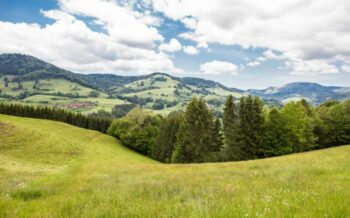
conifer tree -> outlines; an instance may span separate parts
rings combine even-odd
[[[174,154],[172,160],[179,162],[204,162],[205,158],[208,154],[213,143],[212,136],[213,116],[211,112],[208,108],[205,101],[201,98],[202,99],[193,98],[187,107],[184,117],[184,121],[180,128],[177,138],[177,142]]]
[[[212,129],[212,135],[213,141],[212,146],[210,150],[210,151],[215,152],[220,152],[223,147],[223,142],[222,127],[221,122],[219,118],[216,118]]]
[[[225,103],[223,118],[223,124],[224,144],[225,148],[224,150],[226,158],[226,160],[239,160],[240,158],[240,150],[238,142],[238,120],[236,107],[234,103],[232,95],[229,95]]]
[[[239,113],[240,123],[239,128],[240,136],[239,140],[241,151],[241,159],[252,159],[256,158],[259,153],[260,148],[259,148],[262,144],[262,139],[264,120],[262,113],[262,103],[258,97],[253,98],[251,95],[247,97],[242,97],[240,103],[240,108]]]
[[[177,111],[170,113],[167,117],[163,119],[161,124],[158,136],[156,140],[155,147],[152,153],[152,156],[156,159],[165,162],[170,162],[171,160],[171,156],[175,148],[176,141],[177,139],[176,137],[180,127],[182,121],[183,113],[178,111]]]

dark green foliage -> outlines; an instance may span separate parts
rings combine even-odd
[[[208,156],[211,148],[213,147],[213,139],[212,134],[213,120],[213,116],[207,106],[205,101],[202,99],[193,98],[187,107],[184,117],[184,120],[181,126],[177,136],[177,141],[175,151],[173,155],[172,160],[174,162],[186,163],[191,162],[204,162]]]
[[[156,145],[152,153],[152,157],[163,162],[167,163],[171,162],[171,157],[174,150],[177,139],[177,134],[180,128],[180,126],[183,120],[183,112],[176,111],[171,113],[167,116],[167,117],[163,119],[160,127],[159,134],[156,141]]]
[[[120,118],[126,116],[127,113],[136,107],[138,107],[134,104],[119,104],[121,105],[116,105],[112,110],[112,115],[117,118]]]
[[[10,115],[43,119],[58,121],[66,123],[83,128],[95,130],[103,133],[107,133],[106,132],[111,122],[110,119],[103,119],[70,112],[61,109],[45,107],[37,107],[25,105],[12,104],[8,104],[0,103],[0,113]]]
[[[158,99],[154,101],[152,108],[154,110],[161,110],[165,108],[167,101],[162,99]]]
[[[95,98],[99,96],[100,94],[98,91],[94,90],[90,92],[88,96],[91,97],[95,97]]]
[[[267,119],[265,123],[265,127],[264,142],[259,152],[261,155],[261,157],[269,157],[287,154],[292,153],[293,150],[288,140],[287,128],[286,127],[287,124],[285,119],[279,110],[274,107],[269,113]]]
[[[262,155],[260,151],[260,146],[262,146],[262,140],[264,120],[262,114],[262,103],[259,98],[250,96],[246,97],[242,97],[240,101],[239,116],[240,120],[239,121],[239,141],[241,153],[240,156],[241,159],[253,159],[257,157]]]
[[[115,120],[111,125],[108,130],[108,134],[118,138],[122,143],[131,148],[143,154],[151,155],[155,146],[155,145],[162,119],[159,115],[153,115],[139,108],[136,108],[128,113],[126,117]]]
[[[222,130],[222,126],[221,122],[219,118],[216,118],[212,129],[212,136],[213,140],[212,147],[211,146],[210,151],[215,152],[220,152],[223,147],[223,139]]]
[[[9,80],[6,76],[4,79],[5,88],[6,87],[8,87]]]
[[[317,110],[318,118],[319,118],[314,131],[318,136],[317,143],[320,148],[330,147],[333,146],[347,144],[350,142],[350,99],[341,103],[337,102],[332,102],[321,105]]]
[[[223,130],[224,136],[225,148],[224,153],[225,151],[226,160],[239,160],[241,157],[241,151],[239,145],[238,138],[239,134],[238,129],[238,115],[236,106],[234,103],[233,98],[230,94],[227,99],[225,103],[223,118]]]

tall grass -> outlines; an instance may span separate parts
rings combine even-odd
[[[0,198],[0,217],[208,217],[350,217],[350,145],[324,150],[268,159],[229,163],[207,164],[172,165],[161,164],[133,152],[122,146],[114,138],[92,131],[78,128],[56,122],[0,115]]]

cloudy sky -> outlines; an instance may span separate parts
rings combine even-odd
[[[248,0],[107,0],[0,0],[0,53],[18,53],[29,54],[71,71],[83,73],[112,73],[122,75],[146,74],[159,71],[178,76],[193,76],[215,80],[232,87],[241,88],[264,88],[270,86],[279,86],[290,82],[301,81],[316,82],[327,85],[335,85],[350,86],[350,1],[342,0],[266,0],[262,1]]]

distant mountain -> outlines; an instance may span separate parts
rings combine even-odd
[[[70,99],[93,96],[97,94],[105,99],[115,99],[120,102],[131,103],[147,108],[159,110],[171,110],[183,108],[190,99],[194,96],[200,96],[204,97],[212,107],[218,109],[223,107],[223,103],[227,95],[232,95],[237,98],[248,94],[260,96],[268,103],[279,104],[292,100],[304,98],[310,101],[314,104],[318,104],[331,99],[340,100],[350,97],[350,88],[331,86],[324,86],[314,83],[301,82],[288,84],[281,87],[272,87],[260,90],[254,89],[246,90],[242,90],[225,86],[217,82],[200,78],[188,77],[181,78],[158,72],[147,75],[131,76],[123,76],[111,74],[78,74],[60,68],[31,56],[20,54],[2,54],[0,57],[0,99],[3,98],[17,99],[25,101],[31,96],[42,95],[51,96],[48,101],[47,98],[38,97],[39,102],[49,102],[58,103],[53,100],[57,95],[66,97]],[[7,77],[9,83],[7,87],[4,80]],[[109,103],[108,108],[114,105]],[[23,83],[22,86],[19,81]]]
[[[336,99],[337,100],[341,100],[350,97],[350,88],[347,88],[335,86],[323,86],[319,84],[315,83],[301,82],[292,83],[279,87],[270,87],[266,89],[258,90],[251,89],[247,90],[250,94],[259,96],[265,99],[272,99],[277,100],[282,102],[286,102],[290,100],[295,100],[303,98],[315,104],[318,104],[328,100]]]

